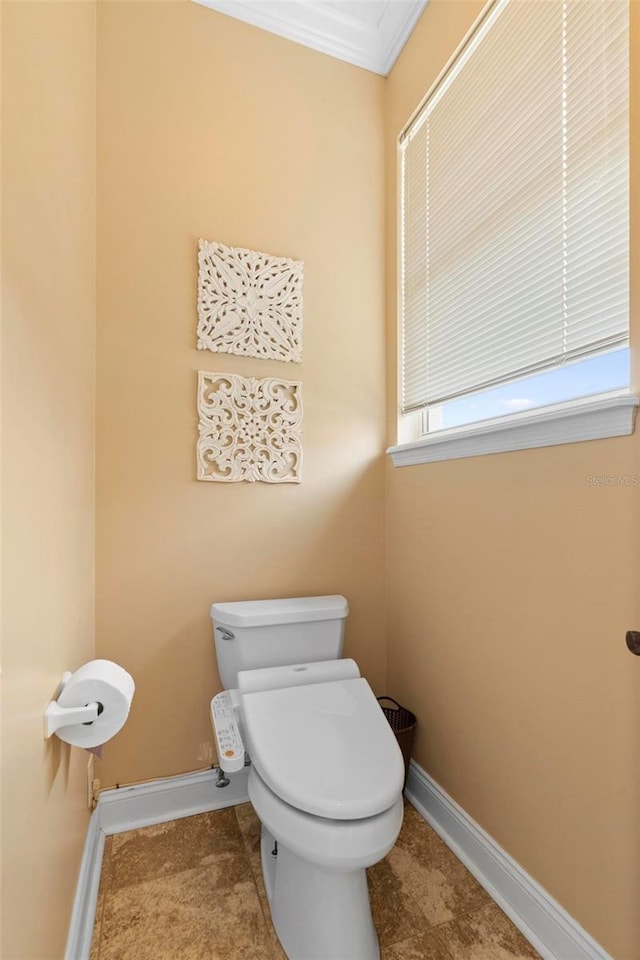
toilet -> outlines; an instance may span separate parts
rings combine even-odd
[[[218,670],[233,707],[233,715],[251,762],[248,783],[249,798],[261,823],[261,857],[264,882],[275,929],[289,960],[379,960],[379,948],[369,903],[365,869],[382,859],[394,845],[402,825],[404,765],[397,741],[367,681],[361,677],[356,661],[341,658],[348,605],[341,595],[276,600],[217,603],[211,607]]]

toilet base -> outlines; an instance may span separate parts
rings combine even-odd
[[[379,960],[379,945],[371,914],[365,868],[341,872],[331,870],[299,857],[279,841],[277,856],[273,856],[276,841],[263,824],[261,838],[261,855],[264,880],[275,930],[289,960]]]

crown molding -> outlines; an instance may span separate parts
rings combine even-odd
[[[389,0],[385,3],[358,0],[358,4],[311,0],[296,3],[289,0],[192,0],[199,4],[329,55],[384,76],[390,71],[429,0]],[[363,11],[364,16],[355,14],[354,9]]]

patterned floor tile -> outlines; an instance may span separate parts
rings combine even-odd
[[[450,954],[433,932],[427,931],[416,937],[411,938],[381,949],[381,960],[451,960]]]
[[[260,852],[261,824],[250,802],[238,805],[234,808],[241,833],[248,851],[252,855]]]
[[[492,902],[478,911],[455,919],[444,926],[437,928],[437,933],[446,945],[452,960],[540,960],[539,955],[495,903]]]
[[[436,926],[492,902],[487,894],[425,820],[408,803],[405,808],[405,817],[402,830],[397,842],[387,858],[392,871],[419,905],[429,926]]]
[[[114,835],[110,863],[110,885],[112,890],[206,865],[210,860],[222,857],[226,860],[229,872],[225,877],[229,884],[248,878],[243,839],[234,808],[225,809],[168,822]]]
[[[406,889],[404,883],[395,876],[387,859],[385,859],[368,870],[367,874],[372,914],[380,944],[384,946],[409,939],[420,933],[424,925],[424,919],[420,910]]]
[[[90,960],[287,960],[274,930],[262,875],[260,856],[260,824],[250,803],[107,837]],[[381,946],[381,960],[540,960],[536,953],[417,812],[407,804],[403,827],[398,842],[387,858],[367,871],[372,911]]]
[[[273,955],[272,944],[253,879],[221,888],[218,865],[209,865],[118,889],[110,893],[105,906],[99,952],[100,960],[269,960]]]

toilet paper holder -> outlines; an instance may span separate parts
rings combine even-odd
[[[54,695],[54,699],[50,701],[44,712],[44,738],[48,739],[61,727],[83,723],[91,723],[96,720],[101,712],[101,705],[97,702],[91,702],[84,706],[72,707],[62,707],[58,705],[57,700],[71,678],[72,672],[66,671],[63,676]]]

